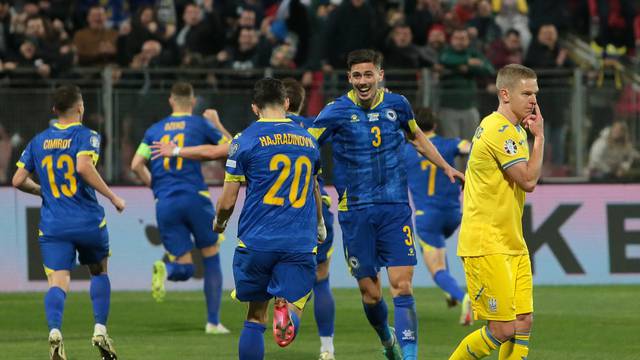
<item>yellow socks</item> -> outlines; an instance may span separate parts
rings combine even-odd
[[[509,341],[504,343],[500,348],[499,356],[499,360],[526,360],[529,350],[529,339],[530,333],[516,332],[515,337]]]
[[[477,330],[465,337],[450,357],[449,360],[475,360],[483,358],[489,355],[494,350],[501,346],[501,343],[492,335],[487,326],[483,326],[482,328]]]

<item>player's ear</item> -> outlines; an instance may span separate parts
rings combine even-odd
[[[284,105],[285,111],[291,111],[289,110],[290,106],[290,100],[287,96],[287,98],[285,98]]]
[[[498,92],[500,99],[504,104],[509,103],[510,99],[510,95],[508,91],[508,89],[504,88],[500,89],[499,88]]]
[[[174,105],[174,100],[173,95],[171,95],[168,100],[169,103],[172,108]]]
[[[384,71],[385,70],[381,69],[379,71],[379,80],[377,81],[383,81],[384,79]]]
[[[259,112],[259,108],[254,104],[251,104],[251,107],[254,114],[259,118],[260,116]]]

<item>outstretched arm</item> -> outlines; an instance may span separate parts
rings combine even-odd
[[[437,149],[419,128],[412,132],[407,132],[407,137],[416,150],[437,166],[443,170],[450,179],[452,183],[455,182],[455,178],[458,178],[462,181],[464,181],[464,175],[446,162]]]
[[[200,161],[216,160],[219,159],[224,158],[228,155],[229,144],[215,145],[203,145],[179,148],[175,143],[171,142],[167,143],[155,142],[150,147],[152,150],[152,161],[160,157],[173,157],[178,156],[189,159]]]
[[[30,173],[25,169],[19,167],[16,171],[13,177],[12,182],[12,186],[23,192],[31,194],[38,196],[41,196],[41,189],[40,185],[30,178]]]

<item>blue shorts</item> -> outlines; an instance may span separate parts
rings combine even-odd
[[[189,193],[185,192],[172,195],[168,197],[156,200],[156,214],[158,226],[163,244],[167,252],[172,256],[179,257],[192,250],[194,246],[194,241],[192,241],[192,234],[195,241],[195,246],[200,249],[215,245],[218,241],[218,234],[213,232],[213,222],[215,215],[215,211],[209,197],[196,193]]]
[[[327,236],[324,242],[318,245],[317,253],[316,258],[317,263],[320,264],[328,260],[331,256],[333,252],[333,240],[334,234],[333,229],[334,217],[327,205],[323,203],[323,216],[327,232]]]
[[[301,308],[303,308],[311,293],[316,277],[316,261],[314,253],[293,253],[257,251],[239,247],[235,251],[233,262],[233,270],[235,285],[235,298],[241,301],[266,301],[274,297],[281,297]]]
[[[352,275],[358,279],[376,276],[381,267],[406,266],[415,266],[417,262],[411,218],[411,209],[408,204],[378,204],[370,207],[339,212],[339,221],[342,229],[345,258]]]
[[[445,247],[445,240],[451,236],[456,230],[460,224],[462,215],[459,208],[449,208],[427,207],[422,210],[420,215],[416,215],[416,231],[418,235],[419,243],[423,251],[430,247],[439,249]]]
[[[109,256],[109,245],[108,232],[106,226],[102,226],[91,230],[85,230],[81,231],[73,230],[64,230],[56,232],[56,234],[41,234],[39,237],[39,243],[44,265],[47,272],[50,270],[72,270],[76,264],[76,252],[81,265],[99,264],[105,258]]]

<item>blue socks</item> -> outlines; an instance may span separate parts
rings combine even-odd
[[[456,281],[451,275],[447,269],[444,269],[437,272],[433,277],[433,279],[438,286],[444,291],[448,293],[451,297],[459,302],[463,300],[464,296],[464,292],[461,290]]]
[[[374,329],[378,335],[382,343],[386,346],[392,338],[387,322],[388,312],[386,303],[383,298],[381,301],[376,304],[372,305],[363,303],[365,313],[369,322]]]
[[[167,279],[171,281],[186,281],[190,279],[194,274],[195,268],[193,264],[182,264],[171,262],[166,263],[167,275]]]
[[[92,301],[94,314],[95,323],[98,324],[106,325],[109,312],[111,287],[109,278],[107,274],[101,274],[96,276],[91,276],[90,291],[90,296]]]
[[[61,288],[57,287],[50,287],[45,296],[44,302],[45,306],[45,312],[48,324],[49,330],[54,329],[61,329],[62,320],[64,308],[64,303],[66,298],[66,294]]]
[[[222,276],[219,253],[210,257],[203,257],[204,273],[204,292],[206,301],[208,317],[208,322],[212,324],[220,324],[219,314],[222,292]]]
[[[395,330],[398,341],[402,349],[404,360],[413,360],[417,359],[417,330],[418,325],[414,299],[412,295],[404,295],[393,298],[394,306]]]
[[[298,332],[300,325],[300,320],[299,316],[294,312],[295,311],[289,310],[289,315],[293,323],[295,331],[294,331],[296,336]]]
[[[319,337],[328,337],[333,336],[334,332],[335,312],[335,302],[330,287],[329,278],[315,282],[313,290],[314,300],[314,313],[318,329]]]
[[[264,325],[257,323],[245,321],[244,326],[239,339],[239,360],[263,360],[264,356],[264,339],[263,334],[267,328]]]

